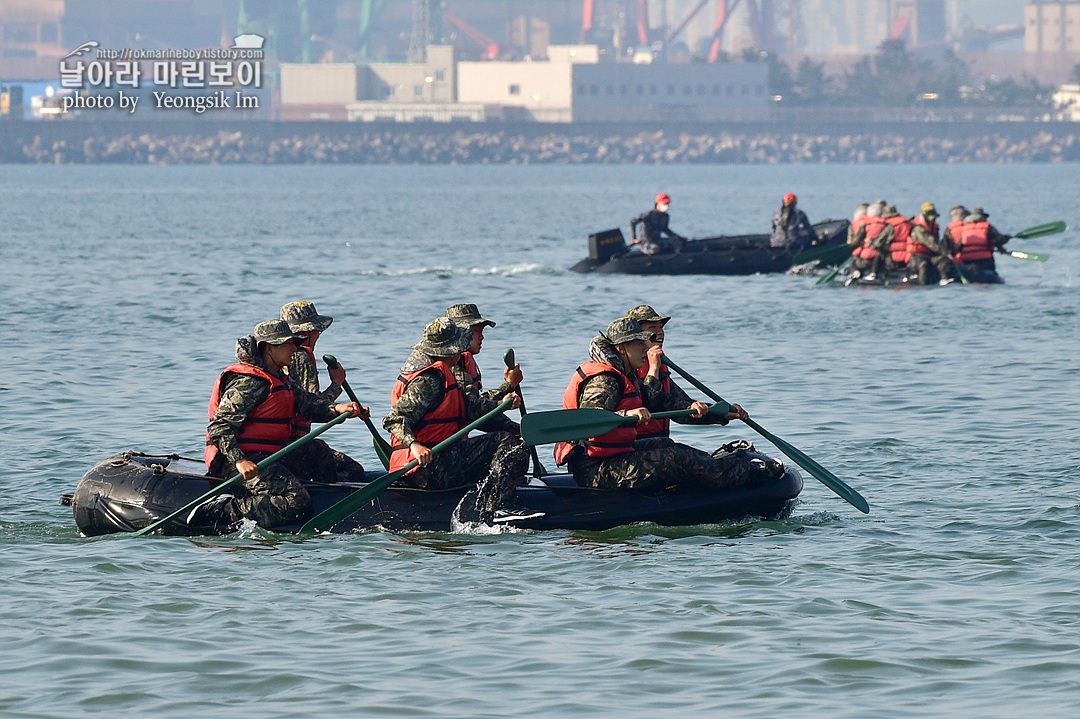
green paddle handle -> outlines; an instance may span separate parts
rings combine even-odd
[[[391,449],[390,445],[381,436],[371,421],[370,417],[364,417],[363,419],[373,438],[373,445],[377,455],[385,470],[389,468],[389,464]],[[332,370],[337,368],[339,364],[335,357],[329,354],[324,354],[323,359],[328,368]],[[347,381],[343,381],[342,386],[352,402],[360,403]]]
[[[806,470],[823,484],[854,507],[867,515],[870,510],[869,505],[863,496],[821,465],[786,441],[772,434],[751,419],[747,419],[746,424],[763,436],[782,452]],[[698,389],[718,402],[724,401],[718,395],[665,357],[664,362]]]
[[[207,500],[222,493],[227,489],[237,483],[243,478],[243,474],[238,474],[230,479],[216,486],[204,494],[163,518],[156,521],[144,528],[133,533],[132,536],[143,536],[155,531],[180,516],[185,514]],[[274,453],[257,463],[257,467],[261,470],[288,455],[332,427],[344,421],[352,415],[346,413],[338,416]]]
[[[548,472],[541,463],[535,446],[530,445],[530,454],[533,465],[533,477],[539,477]],[[509,369],[513,369],[516,363],[515,358],[515,353],[513,348],[508,348],[504,353],[503,359],[505,366]],[[527,415],[527,410],[520,386],[515,388],[515,393],[518,397],[520,401],[520,415],[523,419]]]
[[[398,479],[418,465],[418,461],[414,459],[401,469],[387,474],[353,493],[309,520],[301,529],[300,533],[319,533],[330,530],[333,526],[373,500]],[[437,455],[446,448],[486,422],[510,408],[513,398],[507,397],[495,408],[431,448],[432,454]]]

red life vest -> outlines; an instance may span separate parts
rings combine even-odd
[[[391,408],[396,404],[411,381],[423,373],[433,368],[437,369],[442,375],[444,383],[443,394],[439,404],[428,411],[419,422],[415,423],[412,428],[416,441],[429,447],[434,445],[451,436],[466,424],[466,408],[464,396],[450,366],[442,361],[436,361],[431,365],[410,373],[399,376],[392,389],[391,398]],[[404,445],[391,432],[391,448],[390,471],[395,471],[406,466],[412,458],[408,446]]]
[[[994,246],[989,237],[989,223],[984,220],[979,222],[965,223],[961,229],[956,256],[958,262],[971,262],[992,259]]]
[[[865,259],[873,259],[877,257],[877,251],[871,246],[871,242],[886,228],[887,224],[885,220],[878,216],[871,216],[867,215],[865,221],[865,235],[863,244],[852,252],[853,256]]]
[[[950,222],[947,226],[947,231],[949,232],[951,244],[952,246],[948,248],[950,252],[954,252],[959,248],[963,224],[963,219],[959,219]]]
[[[270,390],[265,400],[248,415],[236,435],[239,448],[245,453],[273,453],[285,447],[292,437],[292,427],[295,414],[295,400],[292,388],[288,381],[261,368],[241,363],[234,363],[226,368],[215,382],[208,407],[209,420],[213,420],[219,405],[222,379],[229,373],[250,375],[262,378],[270,383]],[[204,459],[208,468],[219,452],[216,442],[212,441],[207,431]]]
[[[908,259],[915,255],[922,255],[929,256],[935,254],[934,251],[914,239],[914,234],[909,239],[908,243],[907,256]],[[933,236],[935,240],[939,239],[939,229],[936,222],[928,224],[925,218],[921,213],[911,220],[913,225],[918,225],[925,229]]]
[[[851,223],[851,227],[853,235],[855,234],[866,224],[867,216],[864,214],[854,219]]]
[[[472,382],[477,392],[482,391],[482,387],[481,374],[474,357],[470,351],[466,350],[461,354],[461,363],[466,373],[472,378]]]
[[[637,428],[637,438],[670,437],[670,419],[663,419],[652,419],[646,423],[638,423]],[[660,370],[659,377],[663,391],[671,392],[671,374],[667,366],[662,364]],[[644,364],[638,371],[638,377],[643,380],[648,374],[648,365]]]
[[[298,414],[294,417],[293,424],[293,436],[298,438],[304,436],[310,431],[311,421]],[[298,349],[303,351],[307,354],[311,361],[313,366],[317,367],[313,348],[301,344]]]
[[[907,259],[908,243],[912,227],[912,223],[900,214],[887,219],[886,222],[892,226],[894,230],[894,237],[890,243],[889,250],[892,260],[896,263],[906,263]]]
[[[615,411],[629,410],[643,407],[637,380],[629,377],[612,366],[588,360],[576,370],[563,396],[563,409],[578,409],[583,386],[588,379],[599,374],[608,373],[617,377],[622,382],[621,397]],[[621,426],[597,437],[591,437],[584,442],[589,457],[606,457],[632,452],[634,442],[638,435],[637,424],[633,424],[626,426]],[[574,445],[566,442],[558,442],[555,447],[554,455],[558,466],[564,464]]]

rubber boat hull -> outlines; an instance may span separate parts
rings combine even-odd
[[[614,491],[580,488],[569,475],[551,475],[535,479],[517,491],[524,506],[545,512],[546,516],[515,523],[527,529],[601,530],[638,522],[675,526],[728,522],[749,518],[780,518],[788,515],[804,485],[799,472],[790,468],[783,477],[758,488],[715,492],[687,487],[670,489]],[[136,531],[198,498],[221,480],[205,476],[203,462],[174,455],[147,455],[131,451],[108,457],[87,472],[72,495],[65,495],[60,502],[71,506],[78,529],[87,536]],[[332,529],[336,533],[378,528],[394,531],[450,531],[452,512],[466,490],[432,491],[392,487]],[[359,484],[307,485],[317,514],[364,485]],[[188,527],[178,519],[162,531],[172,535],[213,534],[213,529]],[[277,532],[296,533],[298,525],[274,528]],[[383,473],[368,472],[369,482]]]
[[[620,253],[618,242],[597,256],[584,259],[571,267],[572,271],[582,273],[613,273],[647,275],[679,275],[690,274],[743,275],[786,272],[796,265],[811,261],[823,247],[846,244],[849,221],[841,219],[824,221],[813,225],[817,238],[813,246],[796,253],[786,248],[769,247],[769,234],[712,237],[687,241],[681,252],[650,255],[626,251],[624,242]],[[842,254],[831,264],[837,264],[847,258]],[[616,253],[606,258],[613,248]]]
[[[852,277],[851,273],[840,273],[833,279],[847,286],[866,287],[921,287],[938,286],[940,282],[933,285],[919,285],[915,283],[910,283],[905,280],[906,274],[902,272],[879,273],[873,280],[868,280],[862,277]],[[1004,284],[1005,280],[995,271],[991,270],[976,271],[968,268],[965,275],[971,284]],[[952,279],[945,284],[963,284],[959,279]]]

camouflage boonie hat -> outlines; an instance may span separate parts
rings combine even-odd
[[[278,345],[290,340],[294,340],[301,342],[305,339],[295,334],[290,328],[289,324],[283,320],[272,320],[259,323],[254,327],[253,334],[257,343],[265,343]]]
[[[973,207],[969,214],[972,216],[979,216],[988,217],[990,214],[986,213],[982,207]]]
[[[464,352],[470,346],[472,339],[472,334],[446,317],[439,317],[425,327],[422,340],[412,347],[430,356],[439,357],[447,357]]]
[[[288,303],[282,307],[280,313],[281,319],[287,322],[294,332],[315,331],[324,332],[331,324],[334,318],[319,315],[313,303],[303,301]]]
[[[626,313],[625,317],[632,318],[640,323],[645,321],[658,322],[663,326],[672,318],[669,316],[660,316],[650,305],[640,305],[633,308]]]
[[[651,341],[655,340],[656,334],[643,330],[637,320],[629,317],[622,317],[611,323],[607,328],[604,334],[612,343],[617,345],[636,340],[646,340]]]
[[[446,309],[446,317],[461,327],[470,328],[476,325],[481,325],[493,327],[497,324],[492,320],[483,319],[476,304],[456,304]]]

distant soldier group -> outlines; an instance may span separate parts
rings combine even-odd
[[[998,232],[988,221],[988,214],[979,206],[970,211],[960,204],[950,209],[950,220],[942,233],[937,222],[939,214],[932,202],[925,203],[918,214],[909,219],[898,213],[897,208],[882,199],[870,204],[860,204],[856,209],[849,229],[848,244],[853,247],[852,253],[854,269],[848,282],[860,279],[871,281],[881,279],[885,273],[901,273],[904,282],[920,285],[940,283],[945,284],[959,278],[978,281],[996,278],[994,251],[1005,253],[1004,245],[1011,237]]]

